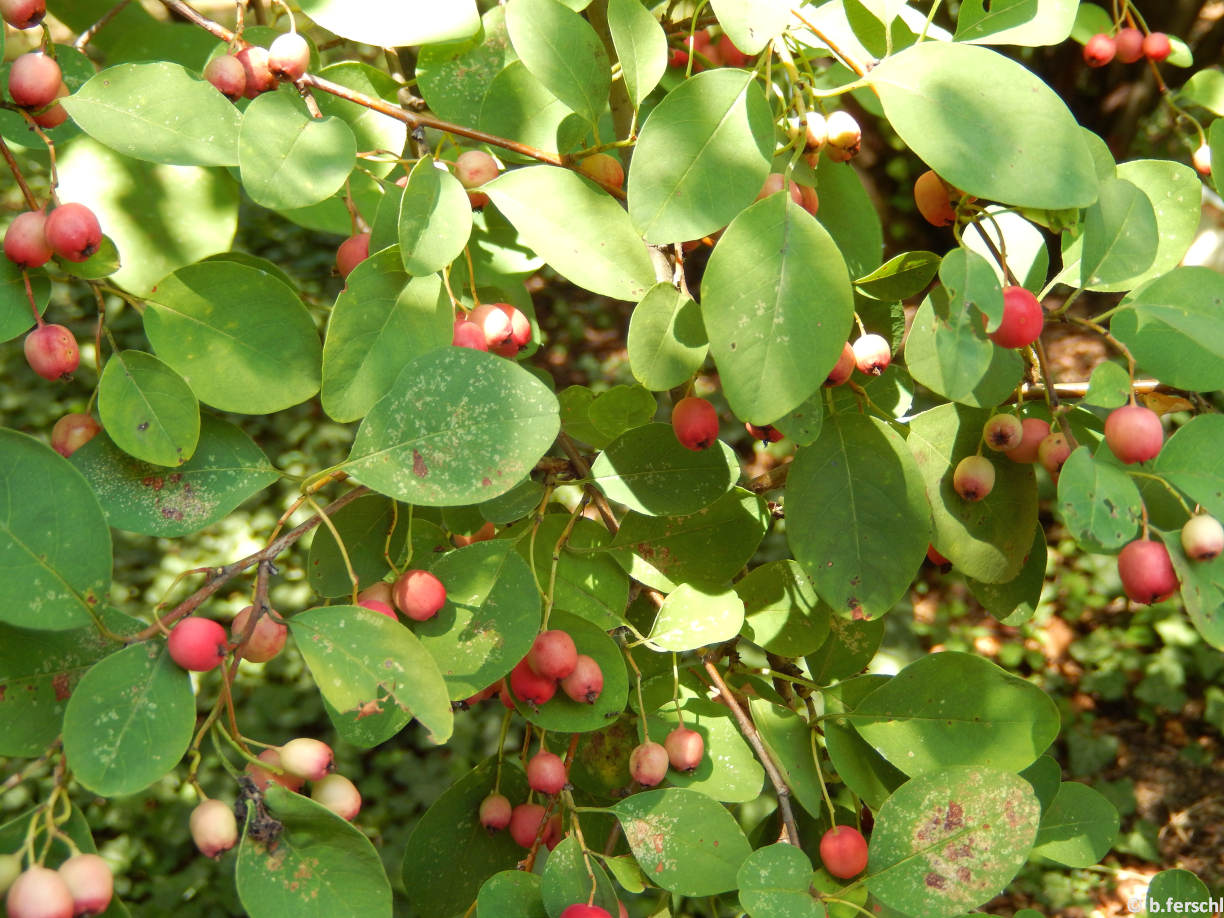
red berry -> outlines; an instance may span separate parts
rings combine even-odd
[[[565,908],[561,913],[560,918],[611,918],[611,914],[601,907],[584,904],[573,904]]]
[[[457,547],[465,547],[472,544],[492,539],[496,533],[496,528],[492,522],[487,522],[474,533],[468,534],[462,534],[456,533],[451,536],[452,543]]]
[[[284,744],[278,750],[282,767],[286,772],[311,781],[320,781],[334,770],[334,755],[332,749],[326,743],[309,737],[298,737]]]
[[[311,798],[347,821],[352,821],[361,810],[362,798],[360,792],[351,780],[337,773],[332,773],[314,782],[311,791]]]
[[[867,375],[879,376],[891,363],[891,349],[887,340],[878,334],[865,334],[856,339],[852,347],[856,365],[859,371]]]
[[[558,794],[568,783],[568,775],[563,760],[556,754],[542,750],[529,760],[526,769],[528,784],[531,789],[547,795]]]
[[[506,316],[510,324],[510,335],[498,345],[489,347],[490,351],[504,357],[513,358],[531,340],[531,324],[524,313],[509,303],[494,303],[494,307],[501,310]]]
[[[102,240],[102,232],[96,215],[85,205],[78,203],[67,203],[55,208],[47,217],[45,228],[46,241],[57,256],[73,262],[82,262],[98,251]]]
[[[1047,435],[1039,444],[1037,459],[1050,475],[1057,480],[1057,476],[1073,450],[1062,432],[1054,432]]]
[[[1118,556],[1117,567],[1124,591],[1131,600],[1143,604],[1149,604],[1165,600],[1177,591],[1179,583],[1168,552],[1163,543],[1145,539],[1138,539],[1125,545]]]
[[[914,197],[918,211],[928,223],[938,227],[952,226],[956,221],[957,217],[947,186],[934,171],[928,170],[919,176],[914,185]]]
[[[366,608],[384,615],[394,620],[398,621],[398,617],[392,606],[387,603],[378,600],[370,599],[358,601],[360,607]]]
[[[101,429],[101,425],[90,415],[82,413],[69,413],[60,418],[53,427],[51,433],[51,445],[57,452],[66,457],[70,456],[78,449],[95,436]]]
[[[246,70],[242,63],[236,56],[227,54],[215,57],[206,64],[203,74],[204,78],[220,92],[232,101],[244,96],[246,88]]]
[[[1204,514],[1193,516],[1181,529],[1181,544],[1187,556],[1193,560],[1202,561],[1212,560],[1224,550],[1224,526],[1212,516]]]
[[[427,571],[417,569],[406,571],[397,578],[392,588],[393,599],[396,606],[407,617],[416,621],[425,621],[435,616],[446,602],[446,589],[437,577]]]
[[[602,671],[597,662],[590,656],[579,654],[573,671],[561,681],[560,685],[564,693],[575,702],[593,704],[598,698],[602,691],[604,681]]]
[[[996,474],[993,464],[985,456],[971,455],[963,458],[956,466],[953,476],[953,487],[961,498],[973,502],[982,500],[993,490]]]
[[[465,319],[459,319],[454,322],[452,342],[452,346],[465,347],[482,351],[488,351],[488,345],[484,331],[478,326]]]
[[[484,335],[487,349],[492,350],[496,347],[501,345],[511,338],[512,332],[510,316],[495,304],[481,304],[473,309],[468,315],[467,321],[481,329]]]
[[[45,324],[29,332],[24,342],[24,352],[30,367],[39,375],[46,379],[53,380],[67,376],[77,369],[80,359],[77,342],[68,329],[61,325]]]
[[[531,803],[524,803],[513,807],[508,826],[510,835],[517,844],[524,848],[531,848],[544,823],[546,810],[543,805]],[[544,834],[548,834],[547,827]]]
[[[346,239],[338,248],[336,258],[336,268],[341,277],[347,277],[355,267],[369,256],[370,232],[359,232]]]
[[[287,625],[277,620],[273,611],[269,611],[259,618],[245,646],[239,648],[238,655],[251,662],[260,663],[270,660],[279,654],[286,642],[288,631]],[[247,606],[236,614],[231,624],[231,636],[235,642],[239,641],[245,633],[255,606]]]
[[[785,184],[792,201],[796,204],[802,206],[803,202],[801,191],[797,183],[787,180],[781,173],[770,173],[766,178],[756,200],[760,200],[783,190]]]
[[[1132,63],[1140,59],[1143,55],[1143,44],[1144,38],[1143,34],[1138,28],[1127,27],[1120,30],[1115,37],[1116,58],[1123,63]]]
[[[536,637],[526,658],[528,664],[537,675],[548,679],[560,680],[571,674],[577,665],[578,654],[573,640],[567,632],[557,629],[542,632]]]
[[[54,254],[45,236],[46,213],[41,210],[20,213],[7,228],[4,238],[4,253],[8,259],[23,268],[38,268],[47,263]]]
[[[1205,178],[1211,176],[1212,172],[1212,156],[1209,144],[1204,143],[1197,147],[1192,155],[1192,165],[1199,174]]]
[[[207,857],[216,858],[222,853],[234,847],[238,840],[238,828],[233,809],[222,801],[215,799],[207,799],[196,806],[191,813],[189,820],[190,833],[197,848]]]
[[[748,56],[737,47],[728,35],[723,34],[716,45],[720,58],[725,66],[739,68],[744,67],[748,60]]]
[[[1168,58],[1172,50],[1171,44],[1167,35],[1162,32],[1152,32],[1143,39],[1143,53],[1149,59],[1155,62],[1161,62]]]
[[[988,337],[998,346],[1012,349],[1027,346],[1036,341],[1042,333],[1044,321],[1044,313],[1038,299],[1027,289],[1017,286],[1008,286],[1003,289],[1004,308],[1002,320],[998,329],[988,333]],[[988,321],[983,316],[984,326]]]
[[[686,448],[696,451],[703,450],[710,446],[717,440],[719,424],[716,411],[711,403],[702,398],[690,396],[682,399],[674,406],[671,417],[672,426],[678,441]]]
[[[704,741],[701,733],[679,725],[669,733],[664,741],[664,747],[667,753],[671,767],[679,772],[691,772],[699,766],[704,756]]]
[[[357,595],[357,599],[359,604],[367,600],[375,600],[388,605],[393,602],[392,595],[391,585],[383,580],[378,580],[373,582],[370,586],[363,588]]]
[[[838,386],[844,384],[851,376],[856,366],[856,359],[854,350],[850,343],[846,342],[835,366],[829,373],[824,383],[827,386]]]
[[[269,68],[268,51],[262,47],[254,46],[249,46],[239,50],[235,56],[242,65],[245,73],[245,83],[244,96],[252,99],[265,92],[275,89],[278,81]]]
[[[68,117],[67,111],[59,104],[54,104],[33,115],[34,122],[41,128],[50,129],[60,126],[67,121]],[[56,99],[70,95],[70,91],[65,83],[61,82],[56,93]]]
[[[555,680],[537,675],[530,667],[525,657],[512,670],[509,677],[509,685],[514,697],[525,703],[537,708],[547,702],[555,695],[557,684]]]
[[[45,0],[0,0],[0,15],[8,24],[17,29],[28,29],[38,25],[42,20],[46,11]]]
[[[12,63],[9,74],[9,92],[15,104],[27,108],[40,108],[54,101],[62,81],[62,72],[56,60],[41,51],[34,51],[19,56]]]
[[[624,170],[620,160],[610,154],[598,153],[580,160],[578,170],[603,184],[618,188],[622,187],[624,183]]]
[[[309,66],[310,56],[310,48],[308,43],[298,32],[288,32],[275,37],[268,50],[268,68],[275,77],[282,80],[294,81],[303,76]]]
[[[1086,42],[1083,48],[1083,59],[1088,66],[1096,68],[1105,66],[1113,60],[1116,50],[1116,45],[1113,39],[1103,33],[1097,33]]]
[[[1159,416],[1148,408],[1135,404],[1126,404],[1112,411],[1107,418],[1104,427],[1105,441],[1116,457],[1124,463],[1131,464],[1152,459],[1159,453],[1163,444],[1164,432]]]
[[[926,556],[929,561],[936,566],[942,568],[951,567],[951,562],[944,556],[932,545],[928,545]]]
[[[834,876],[843,879],[848,879],[860,873],[866,868],[868,860],[868,845],[862,834],[855,828],[848,826],[834,826],[823,835],[819,844],[820,857],[826,870]]]
[[[511,823],[512,808],[508,798],[499,793],[490,793],[481,803],[479,809],[479,820],[484,827],[491,832],[499,831],[505,828]]]
[[[1005,452],[1006,456],[1013,461],[1026,464],[1031,464],[1037,461],[1040,444],[1050,432],[1050,424],[1044,420],[1039,418],[1025,418],[1022,422],[1022,436],[1019,445]]]
[[[769,425],[761,426],[754,425],[750,423],[745,423],[745,428],[752,438],[767,443],[780,442],[785,436],[775,428]]]
[[[73,918],[74,908],[72,893],[58,872],[35,864],[20,874],[9,889],[6,901],[6,907],[9,918]]]
[[[107,910],[113,896],[113,875],[107,862],[97,854],[84,853],[71,856],[58,867],[58,873],[69,889],[74,903],[73,914],[77,916],[88,915],[99,915]]]
[[[497,163],[493,156],[482,150],[470,150],[462,153],[457,157],[455,167],[455,174],[464,188],[469,189],[481,186],[497,177],[499,170]]]
[[[265,790],[270,782],[274,782],[294,792],[299,791],[305,782],[304,778],[286,773],[276,773],[248,762],[245,771],[259,790]],[[273,768],[282,769],[280,754],[276,748],[267,748],[256,757]]]
[[[668,752],[663,745],[651,741],[647,741],[635,747],[630,753],[629,767],[632,778],[644,787],[653,787],[662,782],[666,775],[669,764]]]
[[[224,627],[216,621],[200,617],[189,617],[178,622],[171,631],[167,642],[170,656],[179,666],[189,671],[206,672],[215,669],[225,657],[227,652],[227,635]]]
[[[983,438],[987,446],[992,450],[1005,452],[1017,448],[1023,440],[1023,422],[1018,416],[1008,413],[1001,413],[992,416],[986,423],[983,430]]]

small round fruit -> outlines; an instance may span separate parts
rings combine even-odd
[[[6,905],[8,918],[72,918],[75,909],[71,891],[58,872],[35,864],[26,870],[13,883],[7,894]]]
[[[360,590],[357,595],[358,602],[360,603],[366,600],[376,600],[388,605],[392,603],[392,592],[391,585],[383,580],[376,580],[368,586]]]
[[[300,791],[305,782],[303,778],[287,773],[277,773],[249,762],[244,770],[259,790],[265,791],[270,781],[276,783],[287,789],[295,792]],[[268,748],[260,752],[257,758],[272,768],[283,769],[279,752],[277,748]]]
[[[360,792],[351,780],[337,773],[332,773],[314,782],[311,791],[311,798],[347,821],[352,821],[360,811],[362,804],[362,798]]]
[[[850,157],[858,153],[861,143],[861,129],[857,121],[847,112],[839,110],[830,114],[827,118],[827,142],[829,146],[842,151]]]
[[[558,794],[568,783],[567,770],[561,757],[551,752],[541,750],[528,761],[526,771],[528,783],[531,789],[547,795]]]
[[[561,680],[561,689],[572,700],[579,703],[593,704],[601,694],[604,680],[602,670],[594,659],[584,654],[578,654],[573,671]]]
[[[973,502],[982,500],[993,490],[996,474],[993,464],[985,456],[971,455],[963,458],[956,466],[953,476],[953,487],[962,499]]]
[[[859,337],[852,346],[856,367],[864,374],[878,376],[888,367],[891,361],[891,349],[887,340],[878,334],[867,334]]]
[[[678,401],[674,407],[671,416],[671,422],[676,438],[685,448],[695,451],[704,450],[717,441],[719,425],[717,413],[712,404],[703,398],[689,396]]]
[[[270,610],[259,618],[245,646],[239,648],[238,655],[251,662],[258,663],[267,662],[279,654],[286,642],[288,631],[287,625],[274,618],[275,612]],[[231,637],[237,643],[246,632],[254,606],[249,605],[236,614],[231,624]]]
[[[1042,333],[1044,322],[1044,312],[1036,296],[1026,289],[1018,286],[1008,286],[1003,289],[1004,310],[1000,326],[994,331],[988,333],[987,337],[998,346],[1011,349],[1028,346],[1036,341]]]
[[[1051,432],[1039,443],[1037,457],[1038,461],[1052,477],[1057,477],[1072,452],[1071,446],[1062,432]]]
[[[23,212],[15,218],[6,230],[4,238],[4,253],[9,260],[23,268],[39,268],[51,259],[53,252],[45,237],[46,213],[41,210]]]
[[[1083,59],[1088,66],[1095,68],[1104,67],[1112,61],[1116,52],[1116,43],[1111,37],[1102,33],[1097,33],[1086,42],[1083,48]]]
[[[265,92],[273,90],[277,87],[277,80],[269,68],[267,49],[257,46],[248,46],[237,52],[235,56],[244,68],[245,80],[245,86],[244,93],[245,97],[252,99]]]
[[[510,824],[512,813],[512,808],[508,798],[499,793],[491,793],[481,802],[478,813],[480,823],[491,833],[504,829]]]
[[[841,879],[848,879],[860,873],[866,868],[868,860],[868,845],[862,834],[855,828],[848,826],[834,826],[823,835],[819,844],[820,857],[826,870],[832,875]]]
[[[224,627],[214,620],[194,616],[183,619],[174,626],[167,641],[169,653],[174,662],[186,670],[198,672],[211,671],[221,664],[227,653],[227,635]]]
[[[390,604],[374,599],[366,599],[358,601],[358,606],[375,611],[392,619],[398,621],[398,617],[395,611]]]
[[[467,317],[467,321],[481,329],[484,335],[487,349],[492,350],[508,341],[512,334],[511,317],[496,304],[482,304],[471,310]]]
[[[311,781],[320,781],[334,770],[334,755],[330,746],[322,741],[307,737],[299,737],[291,740],[278,749],[281,765],[286,772]]]
[[[207,63],[203,72],[204,78],[220,92],[232,101],[236,100],[244,96],[246,88],[246,70],[241,62],[236,56],[227,54],[215,57]]]
[[[499,170],[497,163],[492,155],[482,150],[470,150],[462,153],[457,157],[455,167],[455,175],[466,189],[472,189],[481,186],[497,177]]]
[[[1153,32],[1145,36],[1143,43],[1143,53],[1150,60],[1161,63],[1171,55],[1172,47],[1168,36],[1162,32]]]
[[[748,60],[748,56],[737,47],[729,36],[724,33],[718,41],[716,46],[720,58],[724,66],[739,68],[744,67]]]
[[[667,753],[671,767],[679,772],[691,772],[699,766],[704,756],[704,741],[701,733],[679,725],[669,733],[664,741],[664,747]]]
[[[828,140],[828,126],[826,117],[819,111],[808,111],[805,118],[805,148],[810,153],[818,153]]]
[[[992,450],[1006,452],[1015,449],[1021,445],[1023,438],[1023,422],[1018,416],[1008,413],[1001,413],[991,416],[984,425],[983,438],[987,446]]]
[[[9,93],[14,102],[19,106],[27,108],[40,108],[54,101],[62,81],[62,73],[59,65],[55,59],[41,51],[34,51],[19,56],[12,62],[9,74]]]
[[[103,237],[98,219],[91,209],[81,203],[65,203],[51,211],[46,220],[45,229],[46,241],[56,255],[72,262],[82,262],[98,251]]]
[[[1181,529],[1181,544],[1187,556],[1195,561],[1206,561],[1217,557],[1224,549],[1224,526],[1212,516],[1205,514],[1200,514],[1191,518]]]
[[[919,212],[928,223],[938,227],[945,227],[953,225],[957,218],[947,186],[933,170],[928,170],[919,176],[914,185],[914,199]]]
[[[1117,567],[1124,591],[1131,600],[1143,604],[1150,604],[1167,599],[1177,591],[1179,583],[1168,552],[1162,542],[1138,538],[1124,546],[1118,556]]]
[[[279,80],[295,81],[302,77],[308,68],[310,59],[310,45],[298,32],[289,32],[277,36],[268,48],[268,69]]]
[[[811,216],[816,216],[819,210],[819,197],[817,192],[814,188],[804,185],[798,185],[801,198],[800,204]]]
[[[573,904],[566,907],[561,913],[560,918],[612,918],[611,914],[601,907],[585,904]]]
[[[407,617],[416,621],[425,621],[435,616],[446,602],[446,590],[441,581],[431,573],[427,571],[417,569],[406,571],[397,578],[392,588],[393,601],[396,607]]]
[[[630,753],[629,767],[632,778],[644,787],[654,787],[661,783],[666,775],[669,764],[668,750],[662,745],[652,741],[647,741],[635,747]]]
[[[781,173],[770,173],[766,178],[756,200],[760,200],[782,191],[785,186],[792,200],[797,205],[802,206],[803,201],[801,192],[797,183],[787,180]]]
[[[41,111],[33,114],[33,120],[40,128],[51,129],[60,126],[68,120],[68,115],[63,106],[57,103],[49,106]],[[70,95],[70,90],[62,81],[56,93],[57,99]]]
[[[1143,45],[1144,35],[1138,28],[1127,27],[1119,30],[1115,38],[1116,59],[1124,63],[1132,63],[1143,57]]]
[[[546,810],[543,805],[531,803],[524,803],[513,807],[508,824],[509,832],[514,841],[523,848],[530,848],[534,845],[536,838],[544,824]]]
[[[82,853],[70,857],[58,867],[58,873],[69,889],[74,904],[73,911],[74,916],[98,915],[106,911],[113,897],[114,878],[109,866],[103,858],[94,853]]]
[[[24,352],[31,369],[40,376],[50,381],[67,376],[76,370],[79,365],[80,357],[77,342],[68,329],[61,325],[45,324],[31,331],[26,337],[24,343]]]
[[[838,386],[844,384],[851,376],[856,366],[856,359],[854,350],[850,343],[846,342],[835,366],[829,373],[824,383],[825,386]]]
[[[463,347],[483,351],[488,351],[488,343],[484,332],[480,327],[466,319],[460,319],[455,321],[453,328],[452,346]]]
[[[1104,427],[1105,441],[1115,456],[1124,463],[1131,464],[1152,459],[1160,452],[1165,437],[1159,415],[1147,408],[1136,404],[1126,404],[1112,411],[1106,419]]]
[[[571,674],[577,665],[577,649],[571,636],[565,631],[558,629],[552,629],[540,633],[534,640],[526,658],[529,666],[538,675],[545,678],[560,680]]]
[[[524,313],[509,303],[494,303],[493,306],[501,310],[506,316],[510,324],[510,336],[498,345],[488,348],[491,352],[507,358],[514,358],[522,348],[528,344],[531,338],[531,326],[530,322]]]
[[[452,534],[451,539],[452,543],[457,547],[465,547],[475,543],[489,540],[493,538],[496,533],[496,526],[491,522],[486,522],[474,533],[463,534],[457,533]]]
[[[781,441],[785,435],[771,425],[759,426],[746,422],[745,427],[746,430],[754,440],[759,440],[765,443],[772,443]]]
[[[926,555],[927,559],[934,565],[941,568],[951,568],[951,562],[937,550],[934,546],[929,544]]]
[[[609,154],[603,153],[596,153],[580,161],[578,170],[605,185],[617,188],[623,187],[625,175],[623,167],[619,159]]]
[[[0,16],[13,28],[21,30],[32,28],[38,25],[42,20],[46,11],[45,0],[0,0]]]
[[[525,657],[511,671],[509,678],[509,686],[513,696],[524,703],[536,708],[546,703],[555,695],[557,684],[556,680],[540,676],[531,669]]]
[[[370,232],[360,232],[351,236],[342,242],[338,248],[336,258],[336,268],[341,277],[346,278],[357,265],[369,257]]]
[[[1212,173],[1212,159],[1211,148],[1207,143],[1203,143],[1196,149],[1192,155],[1192,164],[1197,172],[1204,177],[1210,177]]]
[[[1039,418],[1025,418],[1022,422],[1022,437],[1019,445],[1005,452],[1006,456],[1013,461],[1025,464],[1031,464],[1037,462],[1040,443],[1050,434],[1050,426],[1048,422]]]
[[[234,847],[238,840],[238,828],[233,809],[222,801],[215,799],[207,799],[196,806],[191,813],[189,820],[190,833],[195,844],[202,854],[215,859],[222,853]]]

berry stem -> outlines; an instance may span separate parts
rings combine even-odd
[[[39,313],[32,290],[32,286],[26,269],[22,267],[21,272],[25,290],[29,304],[32,310],[37,328],[42,328],[45,324],[41,314]]]
[[[16,161],[8,147],[3,137],[0,137],[0,152],[21,191],[30,210],[39,210],[39,205],[27,183]]]
[[[120,0],[77,37],[71,46],[76,50],[81,52],[98,32],[103,28],[120,12],[129,4],[130,0]]]

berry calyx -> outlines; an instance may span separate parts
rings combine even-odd
[[[291,740],[279,748],[281,767],[290,774],[312,781],[320,781],[334,770],[334,754],[329,745],[319,740],[307,737],[299,737]]]
[[[826,870],[832,875],[841,879],[848,879],[860,873],[866,868],[868,860],[868,848],[866,840],[856,828],[848,826],[834,826],[823,835],[819,844],[820,857]]]
[[[257,46],[248,46],[237,52],[235,56],[244,69],[245,80],[244,97],[252,99],[265,92],[275,90],[278,81],[269,68],[268,53],[267,49]]]
[[[360,792],[351,780],[337,773],[332,773],[314,782],[311,791],[311,798],[347,821],[352,821],[361,810],[362,798]]]
[[[1183,526],[1180,536],[1182,547],[1188,557],[1197,561],[1206,561],[1217,557],[1224,549],[1224,526],[1212,516],[1205,514],[1200,514],[1193,517]]]
[[[480,823],[491,833],[505,829],[511,822],[512,808],[508,798],[499,793],[491,793],[481,802],[478,813]]]
[[[619,159],[609,154],[603,153],[597,153],[581,160],[578,167],[579,171],[605,185],[617,188],[623,187],[625,176],[623,166]]]
[[[1051,432],[1038,445],[1037,460],[1055,480],[1072,452],[1071,446],[1062,432]]]
[[[988,332],[987,337],[997,345],[1006,348],[1018,348],[1030,345],[1040,337],[1044,323],[1044,313],[1036,296],[1026,289],[1018,286],[1008,286],[1003,289],[1004,310],[1000,325],[994,332]],[[984,317],[984,325],[988,320]]]
[[[200,617],[189,617],[178,622],[171,631],[167,643],[170,656],[179,666],[189,671],[206,672],[215,669],[223,660],[227,652],[227,635],[224,627],[216,621]]]
[[[23,30],[35,27],[41,22],[44,17],[46,10],[45,0],[0,0],[0,14],[6,23],[16,29]]]
[[[250,636],[245,645],[240,646],[237,651],[238,656],[255,663],[267,662],[277,656],[283,648],[287,639],[288,629],[286,625],[275,618],[275,612],[270,610],[258,619]],[[234,642],[240,641],[245,634],[254,610],[254,605],[246,607],[236,614],[231,624],[231,635]]]
[[[919,176],[914,185],[914,198],[918,211],[927,222],[937,227],[945,227],[953,225],[956,221],[956,209],[952,203],[949,191],[942,179],[932,170],[928,170]]]
[[[58,872],[35,864],[25,870],[13,883],[8,892],[6,900],[7,915],[11,918],[73,918],[74,904],[71,892]]]
[[[572,638],[567,632],[557,629],[542,632],[535,638],[526,658],[528,664],[535,673],[541,677],[560,680],[570,675],[576,667],[578,657],[577,650]]]
[[[1050,432],[1050,426],[1048,422],[1039,418],[1025,418],[1022,422],[1022,435],[1020,444],[1004,452],[1006,456],[1013,461],[1025,464],[1031,464],[1037,462],[1039,445]]]
[[[661,783],[666,775],[669,764],[668,752],[663,745],[650,741],[637,745],[631,752],[629,760],[629,768],[632,778],[644,787],[654,787]]]
[[[704,741],[701,733],[679,725],[669,733],[664,741],[664,747],[667,753],[671,767],[679,772],[691,772],[699,766],[704,756]]]
[[[246,69],[236,56],[226,54],[215,57],[206,64],[203,73],[204,79],[233,102],[244,96],[246,88]]]
[[[1167,599],[1177,591],[1179,583],[1168,552],[1162,542],[1138,538],[1124,546],[1118,556],[1117,565],[1119,576],[1125,593],[1132,601],[1142,604],[1150,604]]]
[[[19,266],[25,268],[39,268],[51,259],[53,252],[45,236],[46,213],[41,210],[23,212],[15,218],[6,230],[3,244],[6,257]]]
[[[446,590],[441,581],[430,572],[418,569],[406,571],[398,577],[392,587],[392,595],[395,606],[406,616],[415,621],[425,621],[435,616],[446,602]]]
[[[574,668],[571,673],[562,679],[560,685],[563,692],[575,702],[593,704],[601,694],[604,680],[602,670],[596,661],[588,655],[579,654],[576,659]]]
[[[991,416],[984,425],[983,438],[987,446],[992,450],[1006,452],[1015,449],[1021,445],[1023,438],[1023,423],[1018,416],[1008,413],[1002,413]]]
[[[1131,464],[1152,459],[1160,452],[1165,437],[1159,415],[1147,408],[1136,404],[1126,404],[1112,411],[1106,419],[1104,427],[1105,441],[1115,456],[1124,463]]]
[[[357,265],[369,257],[370,232],[359,232],[344,240],[337,249],[336,262],[336,268],[341,277],[346,278]]]
[[[82,204],[73,202],[59,205],[47,217],[44,230],[47,243],[58,257],[77,263],[84,261],[98,251],[103,237],[98,219],[91,209]]]
[[[891,363],[891,349],[887,340],[878,334],[866,334],[861,336],[853,343],[852,348],[856,365],[859,371],[867,375],[879,376]]]
[[[1132,63],[1143,57],[1143,47],[1144,35],[1139,29],[1132,27],[1126,27],[1119,30],[1114,39],[1115,43],[1116,57],[1122,63]]]
[[[41,108],[55,100],[62,81],[62,73],[59,65],[55,59],[41,51],[35,51],[21,55],[14,60],[9,71],[9,93],[14,103],[25,108]]]
[[[553,795],[558,793],[568,784],[568,775],[563,761],[560,756],[548,751],[540,751],[527,762],[526,772],[529,788],[544,794]]]
[[[985,456],[971,455],[963,458],[956,466],[953,476],[953,487],[962,499],[973,502],[982,500],[993,490],[996,476],[994,466]]]
[[[263,768],[252,763],[248,763],[245,770],[257,788],[262,791],[266,790],[269,782],[274,782],[289,790],[296,792],[300,790],[305,782],[304,778],[284,772],[279,751],[275,748],[268,748],[260,752],[257,758],[272,768],[280,769],[282,773],[276,773],[267,768]]]
[[[295,81],[302,77],[308,68],[310,59],[310,45],[297,31],[278,35],[272,42],[268,50],[268,69],[279,80]]]
[[[509,686],[513,696],[524,703],[536,708],[546,703],[555,695],[557,684],[555,680],[540,676],[534,672],[524,657],[511,671],[509,678]]]
[[[1162,32],[1152,32],[1145,37],[1143,43],[1143,54],[1150,60],[1156,62],[1162,62],[1170,56],[1172,47],[1168,36]]]
[[[585,904],[573,904],[565,908],[561,913],[560,918],[612,918],[611,914],[601,907]]]
[[[1112,61],[1116,52],[1116,43],[1111,37],[1102,33],[1097,33],[1086,42],[1083,48],[1083,59],[1088,66],[1095,68],[1104,67]]]
[[[850,343],[846,342],[836,364],[827,376],[824,385],[832,387],[844,384],[851,376],[856,366],[855,352]]]
[[[195,806],[189,818],[189,827],[192,838],[197,848],[207,857],[216,858],[222,853],[234,847],[238,840],[238,826],[233,810],[230,806],[217,799],[208,799]]]
[[[82,853],[70,857],[58,867],[58,873],[70,892],[73,902],[73,916],[100,915],[107,910],[113,897],[114,880],[110,867],[101,856],[91,853]]]
[[[698,451],[708,448],[717,440],[719,424],[716,410],[711,403],[701,397],[689,396],[678,401],[674,407],[671,416],[671,423],[677,440],[687,449]]]

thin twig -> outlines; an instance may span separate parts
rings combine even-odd
[[[38,203],[22,174],[15,159],[4,140],[0,136],[0,152],[8,166],[25,199],[30,210],[40,209]]]
[[[570,460],[574,468],[582,478],[587,479],[591,477],[591,470],[589,466],[581,455],[573,441],[565,432],[559,434],[558,441]],[[602,493],[595,486],[591,485],[588,490],[596,507],[609,531],[614,534],[618,533],[619,526],[613,513]]]
[[[119,2],[105,13],[96,21],[78,36],[71,46],[81,52],[101,28],[105,27],[113,18],[127,6],[130,0],[119,0]]]

